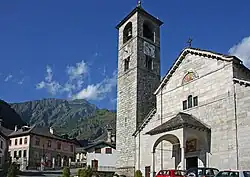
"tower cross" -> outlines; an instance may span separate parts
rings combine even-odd
[[[189,38],[187,42],[188,46],[188,47],[192,47],[192,43],[193,39]]]
[[[137,5],[137,7],[141,7],[141,0],[138,0]]]

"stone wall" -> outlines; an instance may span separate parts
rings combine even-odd
[[[162,91],[157,94],[157,112],[140,134],[140,148],[140,157],[136,157],[140,160],[141,165],[137,165],[144,171],[145,166],[151,166],[151,155],[150,157],[153,136],[145,135],[143,134],[161,124],[161,122],[165,122],[175,116],[179,112],[185,112],[193,115],[199,119],[211,128],[211,151],[209,157],[207,166],[221,168],[236,168],[236,137],[234,111],[234,101],[233,97],[234,93],[233,86],[233,71],[232,62],[225,61],[188,54],[172,76],[167,84]],[[193,107],[184,111],[182,106],[182,102],[187,99],[188,95],[198,96],[198,107]],[[193,71],[198,74],[198,78],[186,84],[182,85],[183,78],[188,71]],[[163,166],[171,161],[171,157],[167,158],[164,158]],[[137,135],[137,142],[139,137]]]

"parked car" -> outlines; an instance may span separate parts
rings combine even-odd
[[[181,170],[177,170],[172,169],[168,170],[161,170],[157,173],[156,177],[184,177],[186,171]]]
[[[220,171],[216,168],[211,168],[200,167],[196,168],[192,168],[188,169],[185,175],[187,177],[215,177],[219,172]]]
[[[217,177],[250,177],[250,170],[223,170],[219,172],[216,176]]]

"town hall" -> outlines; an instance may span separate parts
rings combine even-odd
[[[160,169],[188,169],[192,167],[214,167],[220,169],[250,169],[250,141],[249,137],[250,115],[250,70],[246,68],[239,58],[203,49],[188,47],[182,50],[162,80],[160,74],[160,29],[163,22],[146,11],[140,3],[117,25],[118,33],[118,68],[116,142],[117,158],[116,166],[118,174],[133,177],[136,170],[140,170],[145,177],[154,176]]]

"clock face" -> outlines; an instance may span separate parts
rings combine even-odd
[[[155,46],[145,41],[144,42],[144,54],[145,54],[153,58],[155,58]]]

